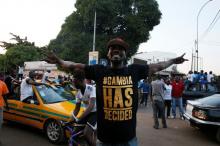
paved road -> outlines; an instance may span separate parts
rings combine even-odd
[[[168,125],[167,129],[160,128],[158,131],[153,128],[152,110],[149,105],[149,108],[141,107],[139,108],[138,113],[137,136],[139,140],[139,146],[219,146],[209,134],[202,132],[189,126],[188,122],[178,119],[168,119],[167,121]],[[23,126],[16,124],[5,124],[3,127],[3,133],[2,140],[3,146],[54,146],[53,144],[49,143],[45,136],[39,131],[35,129],[29,127]]]
[[[137,134],[139,141],[139,146],[219,146],[219,145],[209,133],[205,133],[198,129],[192,128],[187,121],[182,120],[178,118],[174,119],[167,119],[167,123],[168,127],[167,129],[161,128],[157,130],[156,131],[153,127],[152,109],[150,108],[140,107],[138,113],[138,117]]]

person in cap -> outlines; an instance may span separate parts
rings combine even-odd
[[[35,78],[36,74],[35,71],[30,71],[28,77],[24,78],[21,83],[20,88],[20,100],[24,102],[27,102],[33,98],[33,94],[34,94],[33,92],[32,85],[36,85],[37,86],[42,85],[46,85],[48,84],[37,82],[36,83]]]
[[[138,107],[138,81],[142,79],[146,79],[150,75],[156,72],[164,69],[174,64],[178,64],[182,63],[188,59],[183,59],[184,54],[181,56],[164,62],[160,62],[156,64],[145,65],[133,64],[127,65],[125,64],[126,58],[126,53],[129,47],[128,43],[126,43],[123,39],[119,38],[114,38],[107,43],[107,47],[108,51],[107,56],[110,62],[110,66],[99,65],[101,64],[93,65],[89,65],[67,61],[65,61],[58,57],[52,52],[47,53],[45,60],[49,63],[55,63],[59,65],[64,69],[74,70],[79,69],[85,72],[85,78],[94,80],[96,83],[96,95],[97,117],[97,146],[111,146],[115,145],[126,146],[137,146],[138,144],[136,136],[136,115]]]

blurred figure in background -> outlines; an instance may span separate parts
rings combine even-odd
[[[150,90],[150,84],[149,84],[147,79],[144,79],[142,83],[141,81],[139,88],[141,89],[141,95],[142,97],[140,102],[141,106],[143,103],[146,107],[147,105],[148,97]]]
[[[20,82],[23,78],[24,68],[23,66],[18,66],[18,79]]]
[[[164,95],[165,109],[167,109],[166,112],[166,116],[167,118],[171,118],[170,113],[171,107],[172,95],[171,97],[172,91],[172,87],[170,83],[170,81],[168,78],[165,82],[165,88]]]
[[[180,77],[176,76],[173,82],[171,83],[172,87],[172,112],[173,118],[176,118],[176,107],[178,104],[180,114],[180,118],[183,119],[183,115],[184,111],[183,108],[183,103],[182,96],[184,89],[184,85],[182,81],[181,82]]]
[[[58,78],[53,81],[57,84],[58,84],[62,85],[64,81],[63,76],[62,75],[58,75],[57,77]]]
[[[212,89],[214,78],[214,76],[211,70],[207,76],[207,89],[210,90]]]
[[[167,128],[166,120],[165,115],[165,110],[164,99],[164,95],[165,85],[163,81],[161,81],[161,76],[159,75],[157,75],[157,79],[154,81],[152,81],[151,86],[152,89],[151,98],[153,110],[154,124],[154,126],[152,126],[156,129],[159,129],[159,126],[158,115],[161,115],[161,117],[163,128]]]
[[[193,78],[193,72],[191,70],[188,72],[185,82],[185,86],[186,84],[185,88],[187,91],[192,90]]]
[[[43,75],[41,82],[44,83],[48,83],[46,82],[51,83],[50,79],[49,81],[49,77],[51,72],[50,70],[47,70]]]

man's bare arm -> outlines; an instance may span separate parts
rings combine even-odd
[[[85,66],[85,64],[72,62],[70,61],[65,61],[60,58],[53,53],[54,52],[50,52],[45,54],[46,56],[46,58],[44,60],[49,63],[53,64],[57,64],[58,65],[62,68],[66,70],[76,70],[74,69],[84,70]]]
[[[27,79],[26,81],[28,85],[29,84],[37,86],[42,85],[48,86],[48,84],[39,82],[37,82],[31,79]]]
[[[94,98],[90,97],[89,104],[85,111],[80,115],[79,120],[81,120],[86,117],[89,113],[91,113],[92,110],[95,105],[96,99],[97,98]]]
[[[85,66],[85,64],[72,62],[70,61],[66,61],[62,60],[58,62],[57,65],[58,65],[65,70],[84,70]]]
[[[150,64],[149,67],[149,76],[150,76],[155,73],[164,69],[174,64],[180,64],[184,62],[184,61],[188,61],[188,59],[184,59],[183,56],[184,58],[185,52],[184,54],[176,58],[168,60],[168,61],[161,62],[154,64]]]

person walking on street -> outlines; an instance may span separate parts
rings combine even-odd
[[[172,87],[170,83],[170,80],[166,80],[165,83],[164,99],[165,106],[166,116],[167,118],[171,118],[170,114],[171,106],[172,96],[171,95],[172,91]]]
[[[7,95],[9,94],[9,91],[6,84],[4,84],[6,83],[0,80],[0,146],[1,144],[1,140],[2,130],[1,132],[3,121],[3,109],[5,104],[6,110],[9,110],[7,99]]]
[[[86,65],[81,63],[77,63],[63,60],[58,57],[52,52],[46,53],[47,58],[44,59],[49,63],[55,63],[64,69],[68,70],[77,70],[79,69],[85,72],[85,77],[88,79],[94,80],[96,84],[96,89],[97,119],[97,146],[111,146],[115,145],[126,146],[137,146],[138,144],[136,136],[136,115],[138,107],[138,81],[142,79],[146,79],[148,75],[151,75],[156,72],[164,69],[168,67],[173,64],[178,64],[182,63],[187,60],[183,58],[184,54],[181,56],[164,62],[160,62],[156,64],[144,65],[133,64],[129,65],[125,65],[126,59],[126,52],[128,52],[129,46],[125,41],[120,38],[114,38],[107,43],[108,52],[107,56],[110,62],[110,66],[99,65],[101,64],[93,65]]]
[[[139,87],[141,90],[142,97],[140,103],[141,105],[144,104],[146,108],[147,105],[148,97],[150,89],[150,86],[147,79],[144,79],[143,82],[142,81]]]
[[[156,129],[159,129],[159,126],[158,115],[162,116],[161,117],[163,128],[167,128],[166,120],[165,115],[165,110],[164,99],[164,95],[165,85],[163,81],[161,81],[161,79],[160,75],[157,75],[157,79],[154,81],[152,81],[151,85],[152,89],[151,98],[153,110],[154,126],[152,126]]]
[[[181,82],[180,77],[176,76],[174,81],[171,83],[172,87],[172,112],[173,118],[176,118],[176,106],[178,105],[179,108],[180,118],[183,119],[183,114],[184,112],[183,107],[183,103],[182,96],[184,89],[184,85],[182,81]]]

